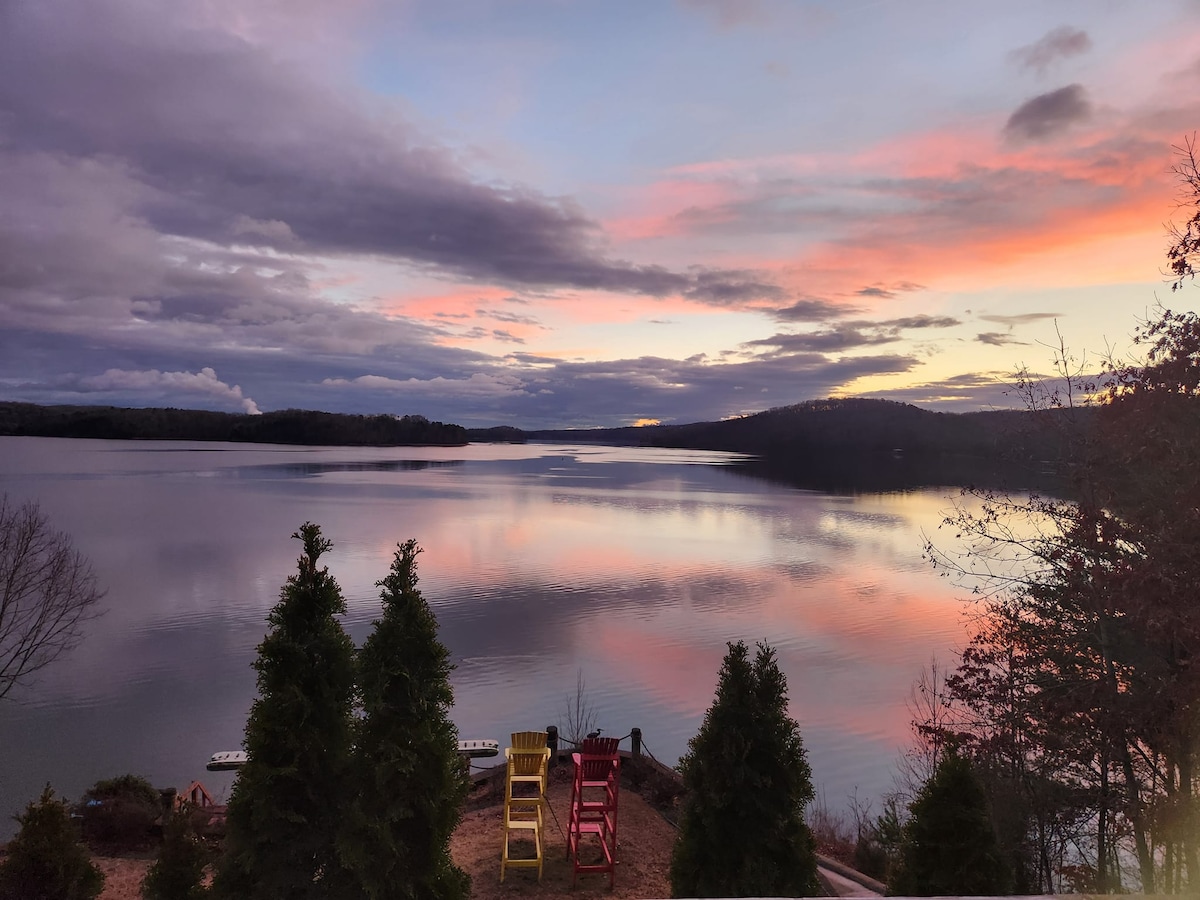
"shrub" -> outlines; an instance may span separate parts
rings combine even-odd
[[[90,900],[101,892],[104,882],[104,874],[91,863],[84,847],[79,844],[65,803],[56,799],[48,784],[38,802],[29,804],[24,814],[16,817],[21,827],[19,833],[8,846],[8,856],[0,865],[0,897],[4,900]]]
[[[813,839],[803,817],[804,808],[814,797],[810,770],[797,723],[788,714],[787,686],[772,649],[761,643],[753,663],[743,642],[731,643],[720,673],[716,697],[680,765],[686,790],[671,866],[672,893],[677,897],[806,896],[818,890]]]
[[[933,775],[910,806],[911,817],[905,826],[895,876],[889,886],[892,894],[916,896],[960,895],[995,895],[1007,893],[1011,883],[1011,875],[1000,853],[983,788],[967,759],[951,752],[944,755]]]
[[[191,807],[185,803],[167,819],[163,831],[163,842],[157,859],[148,872],[142,886],[142,895],[145,900],[196,900],[208,893],[201,885],[204,867],[208,860],[208,850],[196,834]]]
[[[83,824],[82,831],[84,839],[92,848],[109,852],[123,852],[147,847],[151,842],[155,826],[163,810],[161,795],[146,779],[130,774],[99,781],[85,793],[79,808]]]

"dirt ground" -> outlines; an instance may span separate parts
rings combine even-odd
[[[462,822],[453,836],[451,848],[455,862],[472,876],[472,897],[482,900],[523,897],[545,900],[556,898],[669,898],[669,862],[676,831],[633,790],[622,788],[619,799],[617,861],[614,890],[609,893],[607,874],[581,874],[572,891],[572,866],[566,855],[565,831],[570,795],[569,765],[552,770],[548,792],[550,812],[546,818],[543,878],[539,885],[535,868],[509,869],[503,884],[499,883],[502,833],[502,789],[488,783],[476,789],[467,803]],[[100,900],[140,900],[140,888],[151,859],[94,858],[107,877]],[[512,855],[518,857],[521,846],[514,839]]]
[[[483,796],[473,796],[462,821],[450,845],[455,862],[472,876],[472,897],[481,900],[522,897],[547,899],[565,897],[670,898],[669,864],[676,831],[635,791],[623,788],[619,796],[615,885],[609,893],[607,874],[579,874],[576,887],[572,890],[572,865],[566,854],[565,831],[570,800],[570,766],[552,771],[547,794],[551,813],[546,816],[544,874],[539,885],[535,868],[509,869],[502,884],[499,879],[502,833],[502,795],[495,788]],[[519,846],[514,838],[510,855],[517,856]]]

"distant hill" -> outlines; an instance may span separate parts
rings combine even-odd
[[[1070,488],[1062,482],[1065,434],[1079,435],[1091,422],[1092,410],[998,411],[960,414],[935,412],[888,400],[855,398],[810,401],[729,420],[680,425],[608,429],[533,431],[525,433],[528,439],[739,452],[759,458],[740,467],[745,472],[793,486],[830,491],[854,490],[900,490],[922,485],[949,484],[1062,491]]]
[[[788,458],[825,457],[832,453],[899,453],[925,456],[960,455],[1030,459],[1056,459],[1062,454],[1051,418],[1072,414],[1088,419],[1088,410],[1032,412],[1002,411],[971,413],[941,413],[890,400],[856,398],[815,400],[728,420],[671,426],[632,427],[613,429],[532,431],[524,433],[528,439],[553,439],[695,449],[709,449]]]
[[[0,402],[0,435],[13,435],[114,439],[252,442],[278,444],[351,446],[462,445],[468,442],[466,430],[457,425],[431,421],[422,416],[353,415],[304,410],[287,410],[254,415],[170,408],[133,409],[103,406],[42,406],[28,403]]]

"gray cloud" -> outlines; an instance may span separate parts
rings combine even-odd
[[[1041,140],[1061,132],[1073,124],[1085,121],[1091,117],[1091,106],[1084,88],[1079,84],[1072,84],[1035,97],[1022,104],[1010,117],[1004,127],[1004,134],[1010,139]]]
[[[1061,26],[1050,31],[1036,42],[1013,50],[1008,56],[1021,68],[1032,69],[1042,75],[1054,62],[1085,53],[1091,49],[1092,43],[1088,34],[1084,31],[1066,26]]]
[[[771,311],[771,315],[777,320],[787,322],[817,322],[841,317],[861,311],[859,307],[841,305],[817,298],[806,298],[797,301],[788,306]]]
[[[1053,312],[1029,313],[1012,315],[992,314],[978,315],[979,320],[1006,325],[1010,327],[1021,324],[1027,324],[1047,319],[1053,319],[1061,317],[1061,313]]]
[[[475,311],[478,316],[489,318],[498,321],[514,324],[534,326],[540,328],[544,327],[536,317],[523,315],[507,311],[483,308],[480,308]]]
[[[1013,407],[1013,376],[1011,372],[987,372],[959,375],[940,382],[921,384],[899,389],[872,392],[870,396],[899,401],[948,411],[965,412]]]
[[[949,317],[918,315],[876,322],[861,320],[841,323],[821,332],[794,334],[777,334],[770,337],[747,342],[745,346],[759,346],[775,348],[776,354],[803,353],[834,353],[861,347],[890,343],[900,340],[905,329],[946,328],[961,324],[959,320]]]
[[[931,316],[922,314],[916,316],[893,319],[877,323],[881,326],[902,329],[944,328],[951,327],[961,324],[960,320],[951,317],[941,316]]]
[[[1028,342],[1019,341],[1014,337],[1007,333],[988,332],[978,334],[975,339],[978,342],[993,346],[1002,346],[1014,344],[1021,345],[1027,345]]]
[[[832,359],[820,352],[770,353],[749,358],[742,354],[723,362],[646,358],[593,362],[566,361],[520,351],[499,359],[467,351],[423,344],[383,347],[368,354],[305,351],[284,346],[267,360],[260,351],[183,345],[167,352],[145,347],[100,346],[85,336],[0,330],[0,383],[7,398],[46,403],[117,403],[121,405],[211,406],[196,389],[169,391],[162,378],[146,375],[139,391],[135,376],[125,376],[120,386],[108,370],[119,367],[129,372],[194,373],[209,365],[226,385],[254,384],[253,399],[262,410],[301,407],[364,413],[417,413],[469,425],[513,424],[524,428],[629,424],[632,415],[672,421],[712,420],[829,394],[847,381],[864,375],[908,372],[921,364],[915,358],[899,354]],[[67,378],[38,368],[47,357],[71,357],[79,374]],[[236,409],[234,398],[218,404]],[[379,327],[378,320],[368,317],[368,324]],[[150,360],[139,368],[132,360]]]
[[[223,246],[246,243],[287,253],[375,256],[495,282],[631,292],[654,296],[677,294],[720,305],[780,297],[779,288],[744,274],[704,268],[684,273],[607,258],[602,228],[569,199],[548,197],[524,186],[477,183],[450,151],[420,135],[389,108],[335,94],[293,67],[229,33],[170,19],[167,6],[154,15],[108,0],[7,5],[0,30],[0,137],[6,168],[19,158],[32,165],[39,159],[100,165],[109,184],[95,184],[154,234],[202,240]]]
[[[805,352],[818,353],[829,353],[843,351],[859,347],[890,343],[899,340],[899,334],[888,332],[866,333],[859,328],[846,324],[821,332],[802,334],[778,334],[768,337],[747,342],[749,346],[774,347],[779,354],[789,354]]]
[[[859,296],[871,297],[885,299],[894,299],[899,293],[923,290],[925,286],[910,282],[898,282],[891,285],[878,284],[865,287],[855,292]]]

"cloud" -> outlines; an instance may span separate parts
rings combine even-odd
[[[893,299],[901,293],[923,290],[925,286],[909,282],[899,282],[892,285],[875,284],[860,289],[854,292],[860,296],[883,299]]]
[[[1020,341],[1008,333],[987,332],[978,334],[974,340],[992,346],[1002,346],[1014,344],[1021,345],[1028,345],[1028,342]]]
[[[125,397],[136,396],[139,406],[160,397],[179,394],[198,394],[215,399],[223,405],[233,403],[250,415],[259,415],[260,411],[254,400],[242,394],[241,386],[227,384],[219,379],[212,368],[206,367],[197,372],[149,370],[145,371],[110,369],[99,375],[78,378],[74,388],[82,393],[106,393]]]
[[[821,332],[797,334],[777,334],[770,337],[746,342],[746,346],[762,346],[775,348],[777,353],[828,353],[845,351],[853,348],[891,343],[900,340],[903,330],[952,327],[962,323],[953,317],[922,315],[879,321],[848,321]]]
[[[819,353],[768,354],[716,364],[702,359],[676,360],[656,357],[588,362],[570,362],[516,352],[501,366],[460,378],[401,379],[378,374],[323,379],[317,389],[321,398],[336,402],[339,407],[377,411],[392,404],[437,403],[439,410],[454,410],[453,417],[439,412],[439,416],[470,425],[510,424],[531,428],[633,424],[639,418],[656,418],[666,422],[714,420],[830,394],[847,381],[867,375],[902,373],[920,365],[915,359],[901,355],[866,356],[833,360]]]
[[[1081,84],[1072,84],[1035,97],[1022,104],[1009,118],[1003,130],[1006,137],[1012,139],[1039,140],[1053,136],[1064,131],[1071,125],[1088,120],[1091,115],[1091,105]]]
[[[961,324],[960,320],[946,316],[933,316],[921,314],[915,316],[899,318],[880,322],[878,326],[905,329],[942,328],[952,327]]]
[[[872,391],[869,396],[887,399],[949,411],[968,412],[991,409],[1013,408],[1014,377],[1012,372],[992,371],[954,376],[943,381],[919,384],[891,390]]]
[[[816,322],[834,318],[838,318],[861,311],[860,307],[846,306],[815,298],[808,298],[797,301],[789,306],[771,311],[771,315],[779,321],[792,322]]]
[[[439,376],[426,379],[411,378],[399,379],[376,375],[365,375],[350,379],[342,378],[325,378],[320,383],[326,387],[358,387],[376,391],[384,391],[409,397],[428,398],[484,398],[489,400],[504,396],[527,394],[521,379],[514,375],[498,375],[477,373],[465,379],[455,379]]]
[[[1028,324],[1042,320],[1060,318],[1062,314],[1055,312],[1047,312],[1045,313],[1029,313],[1012,315],[994,314],[979,315],[978,318],[983,321],[1006,325],[1011,329],[1015,325]]]
[[[1010,51],[1009,58],[1024,69],[1032,69],[1042,75],[1054,62],[1085,53],[1091,49],[1092,43],[1087,32],[1067,26],[1061,26],[1050,31],[1036,42]]]
[[[7,9],[0,44],[0,168],[43,160],[96,167],[95,186],[108,191],[121,217],[155,236],[171,236],[225,247],[246,244],[278,253],[386,258],[420,270],[431,269],[495,283],[626,292],[658,297],[677,294],[719,305],[779,297],[779,288],[739,274],[710,268],[682,272],[610,258],[603,228],[570,199],[547,196],[525,185],[476,180],[453,152],[420,132],[383,101],[328,88],[303,66],[261,51],[253,42],[216,27],[201,27],[172,5],[146,8],[112,0],[51,0]]]
[[[788,354],[797,353],[828,353],[844,351],[859,347],[876,345],[894,342],[900,339],[897,331],[877,331],[869,333],[852,324],[846,324],[821,332],[802,334],[778,334],[768,337],[747,342],[747,346],[763,346],[775,348],[778,353]]]

